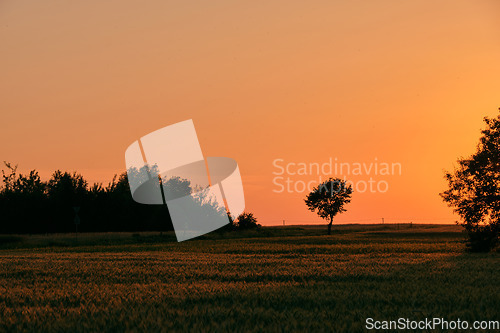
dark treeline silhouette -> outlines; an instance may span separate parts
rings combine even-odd
[[[162,231],[173,230],[168,210],[166,205],[145,205],[137,203],[132,199],[126,172],[114,178],[108,185],[96,184],[91,185],[79,174],[59,171],[55,171],[47,182],[42,181],[37,171],[33,170],[26,174],[17,174],[17,167],[5,162],[6,170],[2,170],[3,183],[0,188],[0,233],[39,233],[74,232],[76,228],[74,207],[79,207],[78,214],[79,220],[78,231],[87,232],[122,231]]]

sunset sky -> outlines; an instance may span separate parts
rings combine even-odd
[[[321,222],[303,203],[306,192],[276,193],[274,160],[281,159],[282,163],[323,163],[337,159],[338,163],[400,163],[401,175],[372,175],[375,181],[386,181],[390,188],[384,193],[354,193],[347,212],[337,218],[336,222],[378,222],[383,216],[386,221],[452,223],[456,218],[437,194],[446,188],[443,171],[452,169],[457,157],[471,155],[477,144],[484,116],[497,116],[500,103],[500,0],[368,1],[122,1],[8,1],[0,1],[0,159],[18,164],[21,172],[37,169],[45,180],[57,169],[80,172],[91,182],[108,182],[115,174],[125,171],[124,150],[135,140],[159,128],[193,118],[204,156],[229,156],[238,162],[243,180],[247,210],[254,213],[262,224],[296,224]],[[292,181],[317,181],[318,175],[289,175]],[[349,180],[368,180],[370,175],[345,175]]]

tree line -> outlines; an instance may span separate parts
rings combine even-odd
[[[126,172],[115,176],[107,186],[97,183],[90,185],[81,174],[75,172],[71,173],[58,170],[54,172],[48,181],[42,181],[38,172],[34,169],[27,174],[21,174],[17,172],[17,166],[4,162],[6,170],[2,170],[3,183],[0,189],[0,233],[39,233],[74,232],[77,226],[79,231],[86,232],[131,231],[164,231],[173,230],[171,220],[166,205],[143,205],[135,202],[131,196]]]
[[[0,234],[13,233],[26,234],[50,233],[85,232],[150,231],[170,231],[174,230],[168,209],[166,205],[150,205],[137,203],[133,200],[130,189],[128,175],[134,176],[134,170],[117,175],[105,186],[100,183],[89,184],[82,175],[76,172],[71,173],[58,170],[54,172],[48,181],[42,181],[38,172],[34,169],[27,174],[21,174],[17,172],[17,166],[4,162],[6,170],[2,170],[2,184],[0,184]],[[261,227],[252,213],[244,212],[235,219],[228,219],[229,224],[218,230],[223,232]],[[182,179],[169,179],[163,186],[169,186],[170,192],[175,192],[179,195],[188,195],[193,191],[189,181]]]

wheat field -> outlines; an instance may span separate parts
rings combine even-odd
[[[500,311],[500,253],[472,254],[464,253],[463,236],[458,227],[430,225],[379,226],[339,226],[331,236],[325,235],[325,227],[264,228],[244,233],[213,234],[196,240],[180,243],[175,242],[172,234],[159,233],[19,236],[2,236],[0,248],[0,331],[55,332],[182,331],[199,332],[269,331],[273,332],[296,331],[364,332],[366,318],[385,320],[404,318],[416,319],[438,317],[450,320],[498,320]]]

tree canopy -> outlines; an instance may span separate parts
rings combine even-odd
[[[461,223],[469,235],[468,247],[474,251],[489,251],[499,243],[500,220],[500,115],[496,118],[484,118],[486,129],[482,130],[480,140],[475,153],[469,157],[458,159],[458,166],[451,172],[446,172],[445,177],[448,183],[448,189],[440,194],[443,199],[462,219]]]
[[[331,178],[314,188],[306,197],[305,202],[309,210],[317,213],[319,217],[329,221],[328,228],[328,234],[331,234],[331,229],[333,222],[333,218],[338,214],[342,213],[347,210],[344,207],[351,201],[352,189],[352,185],[347,185],[347,182],[338,178]]]

